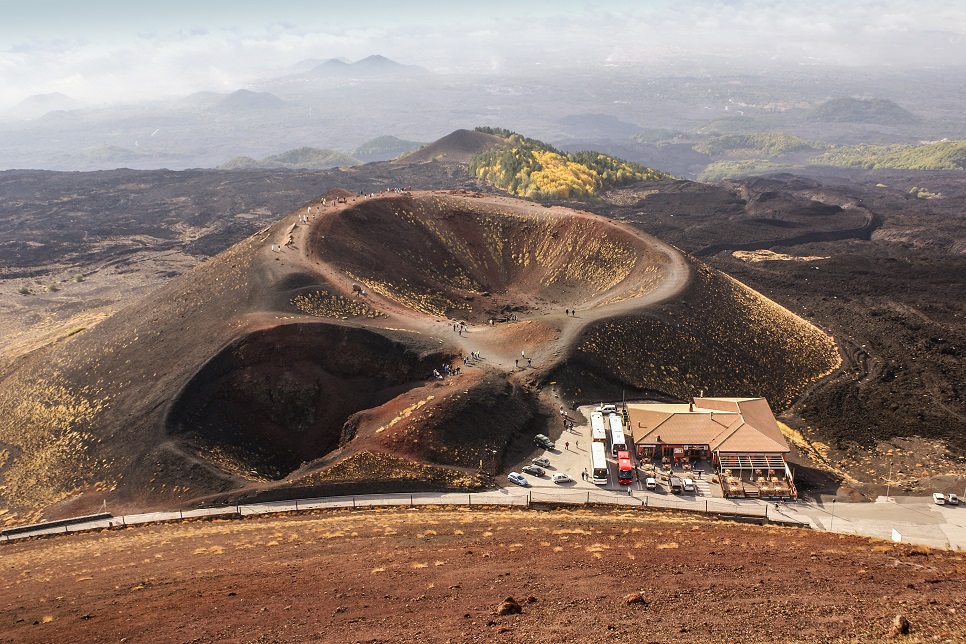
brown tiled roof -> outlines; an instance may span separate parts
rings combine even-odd
[[[696,398],[692,409],[686,404],[628,404],[628,411],[631,429],[636,444],[656,445],[658,437],[663,444],[707,444],[713,450],[735,453],[784,453],[789,451],[788,445],[765,398]]]

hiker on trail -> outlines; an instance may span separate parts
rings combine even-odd
[[[528,367],[532,367],[532,360],[531,358],[527,358]]]
[[[566,441],[565,444],[565,450],[566,448],[569,452],[569,441]]]
[[[525,357],[525,351],[521,350],[521,357]]]
[[[519,368],[519,359],[516,359],[515,362],[515,367],[518,368]]]
[[[579,449],[579,441],[575,440],[575,449]],[[571,426],[571,429],[573,429],[573,426]]]
[[[565,309],[565,315],[569,316],[570,315],[570,311],[569,309]]]

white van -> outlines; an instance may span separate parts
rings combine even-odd
[[[647,477],[645,483],[645,488],[648,490],[656,490],[657,484],[657,480],[653,477]]]
[[[934,503],[938,505],[945,505],[946,501],[945,496],[941,493],[936,492],[932,495]]]

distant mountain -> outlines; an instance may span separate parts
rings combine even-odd
[[[476,156],[495,148],[509,147],[509,143],[506,138],[478,130],[459,129],[441,138],[397,159],[395,163],[425,163],[435,161],[441,161],[457,163],[468,163]]]
[[[380,55],[373,55],[350,64],[343,58],[335,58],[326,61],[307,72],[305,76],[324,77],[399,77],[428,75],[430,72],[424,68],[416,65],[404,65]]]
[[[226,170],[249,169],[275,169],[279,168],[300,169],[326,169],[336,167],[350,166],[362,164],[360,160],[340,152],[328,149],[308,147],[302,147],[267,157],[259,161],[247,156],[239,156],[221,165],[218,169]]]
[[[351,155],[360,160],[367,162],[390,160],[421,147],[422,143],[404,140],[390,135],[384,135],[367,141],[352,151]]]
[[[807,118],[812,121],[832,123],[866,123],[884,125],[903,125],[919,122],[918,117],[888,99],[859,99],[848,97],[842,97],[829,100],[817,106],[807,114]]]
[[[556,199],[580,200],[593,198],[609,189],[637,182],[671,178],[669,174],[634,163],[593,151],[565,153],[543,142],[500,128],[482,127],[476,129],[476,134],[485,134],[503,141],[503,146],[495,145],[475,156],[469,162],[469,170],[473,176],[511,194],[539,200]]]
[[[254,92],[249,90],[241,89],[230,94],[219,102],[216,107],[219,111],[228,112],[240,112],[260,110],[273,110],[286,106],[287,102],[272,94],[267,92]]]
[[[66,111],[80,108],[81,104],[72,98],[59,92],[39,94],[28,97],[9,110],[8,114],[16,118],[27,119],[38,118],[52,111]]]

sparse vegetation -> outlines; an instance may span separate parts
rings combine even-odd
[[[486,481],[480,474],[457,469],[421,464],[393,455],[368,451],[363,451],[347,458],[333,466],[297,480],[293,484],[302,485],[314,483],[338,481],[382,480],[403,481],[420,481],[450,488],[478,489],[484,486]]]
[[[221,165],[218,169],[227,170],[263,168],[318,169],[358,165],[361,163],[358,159],[334,150],[309,147],[303,147],[266,157],[259,161],[245,156],[235,158]]]
[[[870,169],[937,170],[966,170],[966,141],[942,141],[917,145],[909,144],[879,145],[859,145],[832,147],[822,154],[812,157],[809,162],[816,165],[855,167]]]
[[[320,317],[343,319],[354,317],[376,318],[382,315],[365,302],[348,298],[343,296],[322,291],[316,291],[311,293],[297,295],[292,300],[292,304],[303,313]]]
[[[32,293],[31,289],[26,285],[21,285],[18,289],[18,293],[22,295],[27,295]]]
[[[733,134],[713,137],[694,146],[694,150],[713,156],[721,156],[770,158],[797,151],[816,149],[816,146],[796,136],[781,132],[765,132],[750,134]]]
[[[748,160],[720,161],[709,164],[698,176],[698,181],[717,181],[728,178],[736,178],[769,172],[775,172],[792,166],[777,164],[767,159],[750,159]]]
[[[704,389],[708,395],[762,395],[777,410],[785,409],[807,385],[838,367],[841,362],[835,343],[827,334],[765,297],[727,276],[713,272],[699,265],[684,300],[687,306],[661,309],[653,315],[631,317],[605,322],[591,328],[578,347],[578,352],[608,365],[615,375],[643,390],[658,391],[686,401]],[[621,361],[612,361],[614,355],[623,356]],[[769,369],[760,368],[763,363],[769,363]]]

